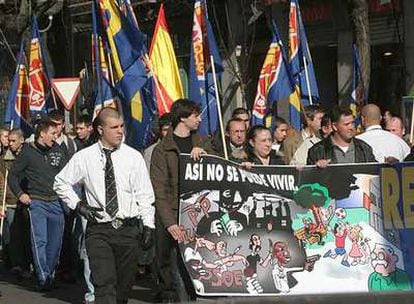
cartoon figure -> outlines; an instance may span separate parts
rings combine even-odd
[[[352,241],[352,245],[351,249],[349,253],[349,257],[353,259],[351,263],[352,266],[355,266],[359,264],[365,264],[369,261],[367,260],[368,254],[364,248],[361,244],[361,242],[363,242],[362,228],[359,224],[355,225],[350,228],[348,237]]]
[[[247,217],[242,213],[238,211],[242,206],[244,201],[242,195],[239,190],[229,189],[220,192],[219,212],[210,212],[201,219],[197,226],[197,234],[202,235],[206,235],[208,232],[220,236],[224,233],[228,235],[235,236],[247,226]]]
[[[324,226],[328,226],[330,222],[333,217],[333,208],[334,207],[330,206],[327,208],[323,207],[319,207],[320,218],[322,223]]]
[[[411,290],[412,288],[409,276],[405,271],[396,267],[396,263],[398,262],[398,256],[394,252],[391,246],[380,244],[376,244],[371,254],[371,265],[375,271],[369,275],[368,281],[368,287],[369,291],[396,290]]]
[[[317,243],[320,245],[324,245],[323,237],[326,233],[325,229],[321,230],[320,228],[321,226],[315,223],[313,223],[311,218],[309,217],[304,217],[302,221],[304,225],[303,227],[305,234],[305,239],[310,243]]]
[[[224,241],[218,241],[217,243],[207,240],[203,238],[196,238],[196,247],[195,251],[197,251],[197,248],[202,248],[204,247],[215,254],[217,257],[216,261],[210,262],[206,261],[202,258],[201,262],[204,267],[208,269],[220,269],[219,274],[229,269],[227,268],[232,266],[237,262],[242,262],[245,266],[247,263],[247,259],[242,255],[236,253],[240,251],[241,245],[235,248],[232,254],[227,254],[227,243]]]
[[[333,231],[332,231],[334,235],[335,239],[335,248],[333,253],[332,250],[329,250],[325,253],[323,257],[325,258],[329,257],[335,260],[338,255],[342,256],[342,260],[341,263],[343,266],[350,267],[350,265],[348,261],[348,254],[346,253],[345,244],[346,239],[348,232],[347,226],[344,222],[340,221],[336,223],[335,223]]]
[[[258,294],[263,292],[263,288],[257,280],[257,265],[261,265],[263,267],[267,267],[267,266],[271,260],[271,252],[269,252],[268,256],[263,260],[259,253],[262,249],[260,236],[256,234],[251,234],[249,242],[249,248],[251,251],[250,255],[246,256],[246,259],[249,265],[244,269],[244,274],[246,278],[246,287],[247,291],[251,294]]]
[[[279,241],[273,244],[272,257],[272,264],[273,266],[272,275],[275,287],[278,290],[282,293],[289,293],[291,288],[297,284],[296,279],[291,275],[295,272],[300,272],[304,270],[312,271],[315,263],[321,256],[318,255],[307,257],[306,262],[304,267],[296,267],[286,268],[291,259],[291,255],[288,246],[285,242]]]

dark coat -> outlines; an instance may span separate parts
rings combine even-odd
[[[67,151],[55,143],[51,148],[46,148],[40,149],[33,141],[32,143],[25,145],[15,161],[9,173],[8,180],[10,187],[14,194],[18,197],[24,193],[29,194],[32,199],[37,199],[45,201],[53,201],[59,199],[53,188],[54,181],[55,177],[65,165],[67,163],[68,159]],[[27,182],[28,183],[22,188],[21,181],[24,177]]]
[[[314,165],[318,160],[325,159],[331,159],[331,164],[336,164],[338,163],[335,156],[334,150],[334,146],[330,137],[329,137],[317,143],[308,151],[307,165]],[[353,141],[355,149],[355,163],[377,162],[376,160],[371,147],[365,142],[354,137]]]
[[[285,165],[285,163],[282,157],[278,155],[272,150],[270,154],[270,158],[269,165]],[[249,151],[248,154],[248,161],[253,163],[257,165],[263,165],[263,164],[259,158],[251,151]]]
[[[177,220],[178,216],[179,174],[179,150],[173,138],[173,131],[172,127],[167,134],[154,149],[151,161],[150,175],[155,194],[156,217],[160,220],[162,225],[166,228],[179,222]],[[192,139],[193,147],[202,147],[208,154],[212,153],[210,142],[197,133],[192,133]]]

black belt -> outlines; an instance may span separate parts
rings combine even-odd
[[[116,218],[111,221],[112,222],[93,223],[92,225],[111,225],[114,229],[118,229],[123,226],[130,226],[128,227],[134,226],[138,226],[139,224],[139,219],[135,217],[134,218],[130,218],[122,219]],[[89,222],[88,225],[90,225]]]

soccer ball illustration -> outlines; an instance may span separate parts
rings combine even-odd
[[[344,219],[345,218],[347,214],[345,209],[343,208],[337,208],[334,213],[336,217],[340,219]]]

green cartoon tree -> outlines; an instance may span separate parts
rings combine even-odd
[[[317,224],[321,224],[322,223],[319,210],[320,207],[327,207],[331,200],[328,189],[325,187],[317,183],[312,184],[304,184],[300,186],[298,190],[294,194],[294,199],[296,203],[304,208],[311,210]]]

